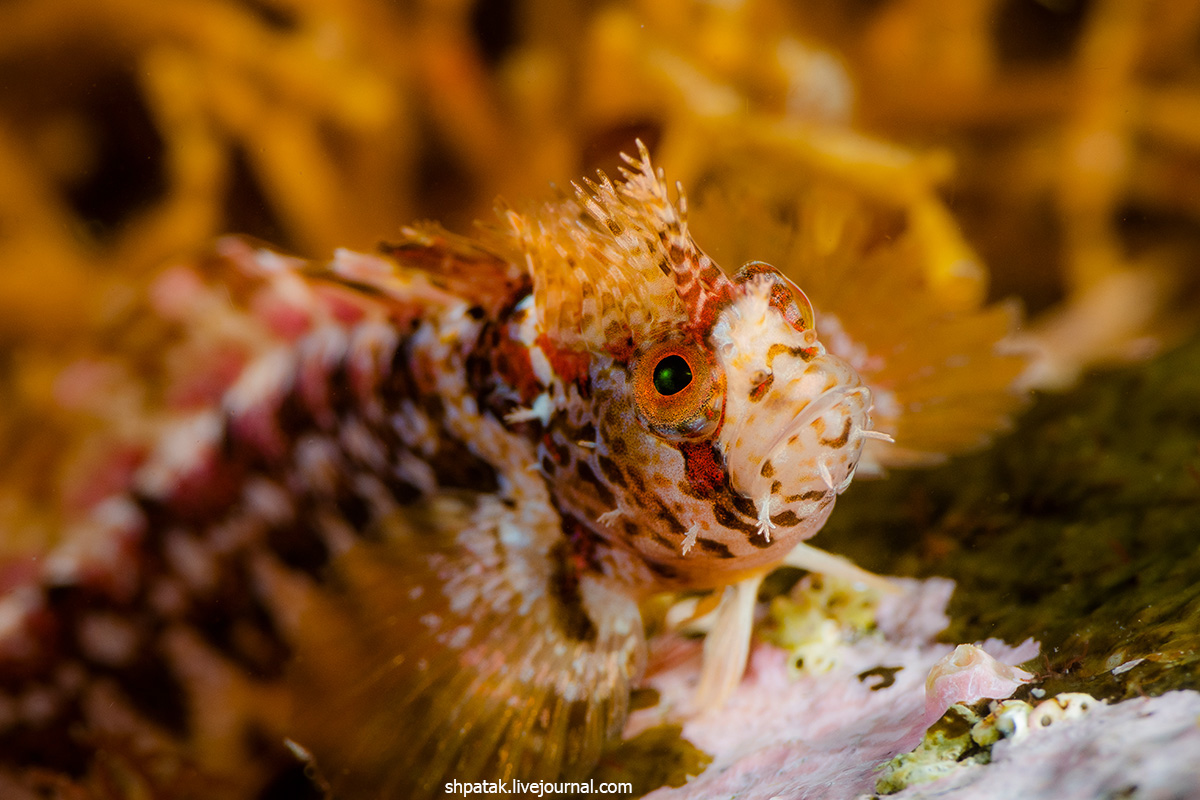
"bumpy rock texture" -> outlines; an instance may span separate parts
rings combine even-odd
[[[764,644],[754,654],[749,678],[726,710],[700,716],[684,726],[683,735],[715,758],[706,772],[683,789],[665,790],[655,797],[854,797],[874,791],[877,764],[912,747],[920,736],[924,678],[930,667],[955,644],[993,637],[1015,643],[1032,637],[1041,644],[1041,655],[1001,648],[992,652],[1012,664],[1021,659],[1037,679],[1016,694],[1031,700],[1064,692],[1084,692],[1108,701],[1082,715],[993,746],[990,763],[966,766],[933,783],[911,786],[896,797],[1191,797],[1200,785],[1200,682],[1196,642],[1200,612],[1200,412],[1200,341],[1194,341],[1142,367],[1091,377],[1070,394],[1040,398],[1014,431],[989,451],[956,460],[937,470],[893,475],[889,481],[857,484],[819,539],[873,569],[887,574],[938,575],[879,602],[877,631],[838,643],[836,663],[828,672],[788,681],[783,652]],[[655,678],[665,705],[684,702],[693,668],[685,664]]]

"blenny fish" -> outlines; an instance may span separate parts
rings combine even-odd
[[[84,456],[60,545],[21,575],[6,575],[0,619],[0,756],[8,775],[34,765],[79,777],[97,753],[140,734],[189,741],[194,762],[213,765],[250,741],[290,739],[340,797],[436,797],[448,780],[578,778],[594,767],[605,743],[619,736],[646,657],[639,603],[658,592],[725,590],[708,642],[697,705],[721,703],[744,669],[757,585],[782,562],[871,579],[847,563],[807,546],[853,478],[865,441],[890,437],[871,428],[872,394],[854,368],[822,345],[808,297],[768,263],[748,262],[730,277],[692,241],[682,191],[673,194],[644,148],[615,182],[603,176],[528,213],[501,207],[498,221],[471,240],[429,225],[410,228],[375,256],[341,251],[326,265],[283,256],[242,239],[224,239],[205,263],[172,267],[150,289],[159,326],[138,392],[112,390],[130,377],[102,361],[75,365],[58,380],[62,400],[108,421]]]

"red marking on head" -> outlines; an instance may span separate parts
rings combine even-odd
[[[710,441],[684,442],[678,447],[684,459],[685,472],[694,497],[713,497],[726,481],[726,476],[724,466]]]
[[[618,321],[614,321],[609,323],[605,330],[605,344],[603,349],[616,361],[626,363],[633,358],[636,351],[636,347],[632,333],[628,326]]]
[[[542,388],[534,372],[528,348],[519,341],[508,336],[500,336],[492,352],[492,362],[494,368],[505,384],[516,392],[522,404],[529,404],[541,393]]]
[[[703,301],[691,315],[690,328],[699,338],[705,338],[713,329],[722,310],[732,302],[732,292],[729,284],[726,282],[717,286],[714,291],[705,295]]]
[[[565,384],[575,383],[581,390],[588,386],[590,362],[589,353],[560,348],[556,344],[547,334],[543,333],[537,338],[536,343],[546,356],[555,375]]]
[[[672,242],[669,247],[669,261],[672,266],[677,294],[684,306],[688,317],[687,327],[700,339],[706,338],[715,325],[720,312],[732,302],[732,284],[726,275],[688,240],[687,248]]]

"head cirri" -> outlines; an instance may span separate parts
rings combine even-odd
[[[661,174],[651,170],[645,150],[620,182],[601,181],[550,208],[533,222],[510,214],[533,276],[537,356],[549,365],[568,365],[573,375],[557,369],[552,394],[555,411],[542,442],[542,464],[559,507],[597,537],[637,556],[662,585],[718,586],[780,561],[795,544],[815,534],[852,478],[870,427],[870,393],[850,364],[827,352],[818,339],[813,308],[801,290],[770,265],[752,261],[731,278],[694,244],[687,230],[685,201],[672,202]]]

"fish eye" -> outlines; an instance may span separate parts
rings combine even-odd
[[[693,376],[690,367],[685,359],[677,354],[670,354],[660,360],[655,367],[653,375],[653,385],[657,392],[664,396],[674,395],[683,390],[692,382]]]
[[[672,440],[701,438],[712,434],[719,426],[724,408],[725,376],[710,350],[693,339],[662,339],[641,348],[631,363],[631,384],[638,417],[644,426],[660,437]]]

